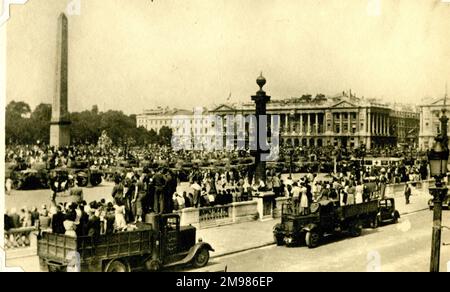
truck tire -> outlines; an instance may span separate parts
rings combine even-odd
[[[353,237],[359,237],[361,235],[362,231],[362,225],[360,221],[355,221],[351,223],[349,229],[350,235]]]
[[[319,244],[320,238],[320,234],[316,231],[312,230],[314,231],[308,231],[305,236],[305,241],[308,248],[314,248],[318,246]]]
[[[160,270],[161,266],[161,264],[158,260],[154,260],[150,259],[149,260],[145,262],[145,266],[147,271],[155,272]]]
[[[370,226],[371,224],[371,228],[375,229],[377,228],[381,225],[381,221],[379,216],[375,216],[371,221]]]
[[[284,241],[282,236],[278,236],[274,235],[274,239],[277,246],[281,246],[284,245]]]
[[[396,213],[394,213],[393,218],[393,222],[392,220],[393,224],[397,224],[398,223],[399,215]]]
[[[195,255],[192,263],[195,268],[201,268],[207,265],[210,256],[209,253],[208,249],[204,248],[200,248]]]
[[[127,262],[120,260],[112,260],[106,265],[105,270],[105,272],[129,272],[131,271],[130,267]]]
[[[78,184],[80,187],[84,187],[88,186],[88,178],[83,176],[77,176],[76,178],[78,182]]]

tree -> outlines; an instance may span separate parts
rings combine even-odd
[[[323,94],[317,94],[314,100],[315,101],[319,101],[317,102],[322,101],[326,101],[327,99],[325,95]]]
[[[171,129],[166,127],[162,129],[159,136],[154,130],[147,131],[144,127],[136,128],[136,115],[132,115],[128,116],[121,111],[114,111],[100,112],[98,106],[94,105],[91,110],[87,110],[80,112],[72,112],[70,115],[71,123],[71,144],[98,144],[101,139],[103,145],[122,145],[127,142],[128,144],[139,145],[157,144],[170,145],[172,134]],[[11,101],[5,109],[6,119],[6,144],[35,144],[38,140],[44,143],[49,142],[52,107],[50,104],[40,104],[32,111],[27,103]]]
[[[5,137],[7,143],[28,144],[34,143],[33,138],[33,128],[29,118],[31,113],[30,106],[24,102],[19,102],[11,101],[7,106],[5,110]]]
[[[302,95],[301,99],[300,97],[301,101],[306,102],[311,102],[312,98],[312,95],[308,94],[304,94],[306,95]]]
[[[159,134],[159,143],[160,145],[169,146],[171,142],[172,138],[172,129],[166,126],[164,126],[160,129]]]
[[[5,111],[5,115],[14,118],[18,118],[22,117],[23,118],[27,116],[31,113],[31,109],[29,105],[27,103],[23,102],[19,102],[11,101],[7,106]]]
[[[49,135],[50,129],[50,124],[52,112],[52,108],[51,104],[40,103],[31,114],[31,122],[33,126],[33,141],[40,141],[47,144],[49,143],[50,133]]]

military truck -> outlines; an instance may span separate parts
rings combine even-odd
[[[378,200],[355,204],[341,206],[339,201],[329,200],[324,200],[316,203],[312,203],[308,214],[303,214],[295,203],[289,202],[282,205],[282,216],[281,223],[274,226],[273,234],[277,245],[295,246],[304,243],[310,248],[318,247],[322,239],[326,236],[333,234],[344,232],[349,234],[353,237],[361,236],[362,228],[368,226],[375,226],[378,210]]]
[[[102,183],[102,179],[103,173],[98,169],[90,167],[89,161],[80,161],[76,160],[78,161],[73,161],[71,165],[67,169],[72,178],[72,180],[76,180],[79,186],[84,187],[88,186],[89,182],[94,187]],[[70,184],[73,186],[73,182],[71,180]]]
[[[190,264],[197,268],[205,267],[209,260],[209,252],[214,251],[211,246],[200,239],[196,243],[196,228],[192,226],[180,226],[180,218],[178,214],[166,214],[147,217],[146,224],[142,223],[136,230],[101,235],[96,238],[88,236],[74,237],[46,232],[41,235],[38,241],[38,254],[40,262],[41,271],[62,272],[74,270],[77,264],[80,272],[126,272],[142,270],[155,271],[170,267]]]

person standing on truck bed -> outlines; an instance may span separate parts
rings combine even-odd
[[[175,192],[176,192],[177,184],[177,180],[176,176],[169,170],[167,168],[164,172],[165,184],[163,200],[164,200],[163,205],[163,212],[166,213],[172,213],[173,209],[173,202],[172,197]]]
[[[119,175],[116,175],[114,179],[115,184],[112,191],[111,195],[115,201],[122,198],[124,193],[124,186]]]
[[[101,224],[100,219],[97,214],[98,211],[96,209],[90,208],[88,213],[89,215],[89,220],[87,224],[87,236],[88,236],[96,238],[96,237],[100,236]]]
[[[356,181],[355,194],[355,203],[358,204],[363,203],[364,199],[364,186],[360,181]]]
[[[164,200],[164,195],[165,179],[163,174],[162,173],[161,169],[159,169],[157,173],[153,176],[153,181],[155,189],[154,204],[154,212],[158,213],[162,213],[164,209],[164,203],[163,198]]]
[[[64,234],[65,232],[64,223],[65,219],[65,215],[62,213],[62,209],[60,205],[56,205],[54,212],[55,211],[51,221],[52,227],[52,232],[56,234]]]
[[[114,207],[115,213],[115,226],[116,230],[121,231],[126,229],[127,228],[127,224],[125,218],[125,207],[122,201],[123,200],[119,200]]]
[[[78,180],[75,180],[74,183],[74,187],[70,189],[69,196],[71,197],[71,201],[77,204],[80,204],[83,200],[83,189],[79,187],[79,184]]]
[[[145,178],[145,175],[142,175],[138,180],[137,184],[136,185],[136,192],[137,194],[135,198],[135,209],[136,211],[135,222],[142,222],[143,218],[144,211],[143,210],[143,205],[145,201],[146,195],[146,186],[144,182]]]
[[[356,193],[356,189],[355,189],[353,181],[349,181],[349,185],[347,189],[347,201],[346,203],[347,205],[356,204],[355,193]]]
[[[292,191],[291,189],[292,195],[292,201],[295,209],[296,208],[298,207],[300,202],[301,188],[299,187],[297,182],[294,182],[292,185]]]
[[[125,200],[126,216],[127,222],[133,222],[135,217],[135,208],[134,199],[136,195],[136,189],[135,178],[133,175],[131,178],[127,178],[126,183]]]
[[[307,195],[308,189],[306,188],[306,184],[307,184],[305,181],[301,183],[300,192],[300,213],[304,215],[310,214],[309,213],[309,206],[308,193]]]

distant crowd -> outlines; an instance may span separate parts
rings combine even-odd
[[[113,174],[114,186],[110,195],[106,194],[101,201],[85,202],[83,189],[76,184],[66,193],[71,198],[69,203],[62,204],[57,202],[59,194],[53,193],[51,205],[43,205],[40,209],[23,207],[18,211],[12,208],[5,215],[5,230],[37,226],[42,230],[50,229],[55,233],[73,236],[96,236],[133,229],[140,222],[145,221],[146,214],[159,213],[170,213],[187,208],[195,208],[221,206],[236,202],[251,200],[262,191],[273,191],[276,197],[287,197],[304,213],[308,213],[310,205],[321,200],[336,200],[343,204],[354,204],[371,199],[375,194],[379,194],[384,184],[422,180],[428,178],[428,171],[425,164],[411,164],[402,163],[378,168],[350,167],[338,169],[336,173],[321,175],[313,171],[308,171],[297,180],[272,168],[267,170],[265,180],[255,180],[252,166],[239,168],[233,167],[203,168],[193,163],[187,174],[187,183],[181,184],[180,173],[176,170],[163,165],[147,168],[138,172],[129,167]],[[107,149],[95,146],[84,145],[55,149],[50,146],[8,146],[6,153],[6,162],[26,163],[27,167],[37,163],[44,163],[52,167],[68,166],[75,160],[88,160],[91,166],[105,167],[124,159],[138,161],[189,161],[217,159],[233,159],[251,156],[247,151],[224,152],[184,151],[174,152],[168,147],[152,146],[145,148],[132,148],[114,147]],[[327,155],[339,156],[343,159],[360,155],[345,149],[337,149],[296,147],[292,151],[282,147],[280,154],[284,156],[293,154],[296,158]],[[9,245],[18,246],[26,243],[26,238],[6,234]],[[391,155],[395,150],[387,148],[370,151]],[[412,152],[402,154],[406,156],[420,155]]]

